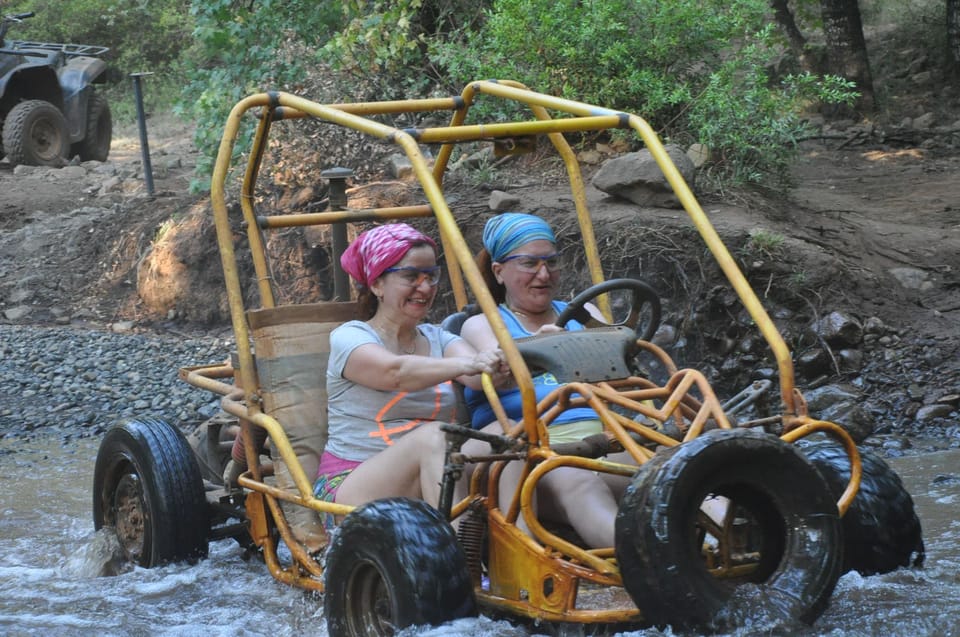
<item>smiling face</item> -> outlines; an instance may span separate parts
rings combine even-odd
[[[560,274],[559,270],[551,272],[544,261],[538,261],[535,271],[531,272],[526,262],[534,260],[522,258],[513,259],[509,258],[518,255],[526,255],[530,257],[548,257],[556,254],[556,245],[544,238],[524,244],[503,258],[503,262],[493,262],[492,267],[495,278],[506,287],[506,302],[509,307],[530,313],[540,313],[549,309],[559,282]]]
[[[432,284],[429,276],[410,277],[410,271],[384,273],[373,282],[370,289],[379,299],[376,315],[395,323],[415,324],[425,319],[437,294],[437,286]],[[393,268],[415,268],[425,270],[436,266],[436,255],[431,245],[421,245],[411,248]],[[411,278],[419,279],[414,285],[410,285]]]

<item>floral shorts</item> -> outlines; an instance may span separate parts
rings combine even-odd
[[[336,501],[336,492],[345,479],[361,462],[346,460],[338,457],[328,452],[324,452],[321,457],[318,470],[318,475],[315,482],[313,492],[316,498],[332,503]],[[331,532],[338,522],[333,514],[320,514],[326,529]]]

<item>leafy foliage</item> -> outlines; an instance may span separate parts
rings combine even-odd
[[[314,59],[302,53],[319,47],[339,25],[339,14],[334,3],[316,3],[309,0],[260,0],[254,3],[240,3],[233,0],[192,0],[190,10],[193,23],[194,48],[190,56],[199,62],[191,66],[182,100],[176,109],[178,114],[191,117],[197,123],[195,142],[206,153],[198,163],[198,178],[192,185],[194,190],[207,188],[203,178],[211,172],[223,126],[233,105],[248,94],[283,88],[294,91]],[[253,131],[252,124],[244,126],[239,142],[248,141]],[[307,48],[289,46],[292,42],[305,43]],[[290,54],[297,49],[298,55]]]
[[[390,99],[457,92],[469,81],[480,78],[513,78],[539,91],[640,114],[668,141],[705,144],[712,150],[712,172],[720,181],[783,181],[796,140],[804,133],[800,110],[817,102],[847,102],[855,96],[850,85],[836,79],[799,75],[776,78],[770,70],[782,52],[766,0],[368,0],[348,0],[338,3],[302,0],[48,0],[10,0],[4,12],[34,10],[39,14],[16,37],[102,44],[114,48],[114,67],[124,75],[132,71],[157,71],[146,97],[163,100],[172,84],[183,90],[175,112],[197,123],[195,144],[203,151],[194,188],[205,188],[228,112],[245,95],[275,89],[298,93],[333,84],[332,92],[348,100]],[[490,101],[476,105],[474,115],[497,117],[505,107]],[[248,141],[253,129],[245,124],[238,147]],[[125,117],[133,107],[117,109]]]
[[[812,100],[847,101],[856,95],[838,80],[797,77],[787,79],[779,86],[772,79],[768,67],[779,51],[777,34],[769,19],[766,0],[710,0],[666,3],[655,0],[498,0],[481,30],[466,34],[465,42],[436,43],[434,54],[461,82],[480,77],[515,78],[538,91],[641,114],[666,138],[688,143],[699,141],[714,150],[718,171],[727,180],[756,182],[783,179],[794,142],[803,130],[798,108]]]
[[[423,96],[436,87],[444,85],[448,69],[430,54],[437,44],[452,44],[463,41],[462,36],[484,20],[486,8],[491,4],[488,0],[347,0],[342,3],[344,26],[324,47],[323,55],[331,66],[359,78],[374,88],[379,99],[394,99],[413,95]]]
[[[14,38],[97,45],[110,47],[111,65],[123,75],[137,71],[166,71],[177,64],[190,30],[187,14],[188,0],[73,0],[66,2],[59,0],[13,0],[6,3],[2,10],[6,14],[33,10],[36,15],[16,26],[9,36]]]

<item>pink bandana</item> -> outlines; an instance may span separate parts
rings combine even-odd
[[[428,244],[436,251],[436,243],[429,237],[405,223],[395,223],[376,227],[362,232],[344,252],[340,259],[343,269],[362,287],[369,287],[370,283],[382,275],[385,270],[399,262],[413,245]]]

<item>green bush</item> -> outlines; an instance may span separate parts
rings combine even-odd
[[[195,142],[202,155],[197,167],[197,176],[192,185],[193,190],[205,190],[228,113],[235,103],[247,95],[268,90],[294,90],[316,59],[310,52],[319,49],[340,25],[340,12],[336,3],[317,3],[310,0],[262,0],[243,4],[230,0],[191,0],[190,13],[194,26],[193,35],[194,48],[189,52],[191,64],[182,98],[175,112],[196,122]],[[240,141],[249,141],[253,127],[249,124],[243,128]]]
[[[346,100],[393,99],[460,91],[468,81],[486,78],[513,78],[539,91],[642,115],[668,142],[705,144],[712,150],[711,174],[725,182],[783,182],[798,137],[805,133],[798,112],[816,101],[848,101],[854,96],[850,86],[838,80],[802,75],[774,78],[770,70],[783,51],[766,0],[363,0],[334,3],[305,0],[71,0],[16,0],[5,3],[4,13],[32,10],[38,15],[10,33],[15,38],[109,45],[114,81],[108,92],[117,122],[133,121],[134,107],[128,74],[136,70],[156,73],[144,82],[148,113],[176,100],[176,112],[197,124],[195,142],[202,153],[194,189],[205,189],[229,109],[243,96],[273,88],[297,93],[325,82],[339,83],[330,91]],[[486,117],[515,116],[515,108],[495,100],[480,101],[473,115]],[[248,141],[253,127],[245,125],[238,148]],[[337,76],[319,78],[332,67]]]
[[[189,38],[191,27],[188,11],[189,0],[73,0],[66,2],[59,0],[12,0],[3,7],[4,14],[33,10],[37,15],[12,28],[10,38],[107,46],[111,49],[108,59],[115,70],[124,75],[137,71],[163,72],[176,65]]]
[[[347,0],[341,3],[343,14],[343,28],[331,38],[322,51],[326,62],[339,71],[358,78],[376,94],[365,96],[370,99],[398,99],[427,95],[439,86],[449,90],[446,83],[448,71],[443,61],[430,53],[438,45],[462,42],[465,35],[484,21],[486,11],[492,3],[488,0]]]
[[[787,78],[781,85],[774,82],[768,69],[773,59],[780,54],[779,37],[770,20],[766,0],[710,0],[663,2],[656,0],[497,0],[485,24],[476,31],[462,33],[462,41],[435,42],[431,50],[437,62],[447,68],[452,82],[461,83],[478,78],[513,78],[538,91],[640,114],[666,139],[688,144],[697,141],[707,144],[714,152],[716,174],[737,182],[783,181],[795,139],[804,131],[798,109],[812,100],[850,100],[854,95],[848,86],[835,80],[800,77]]]

